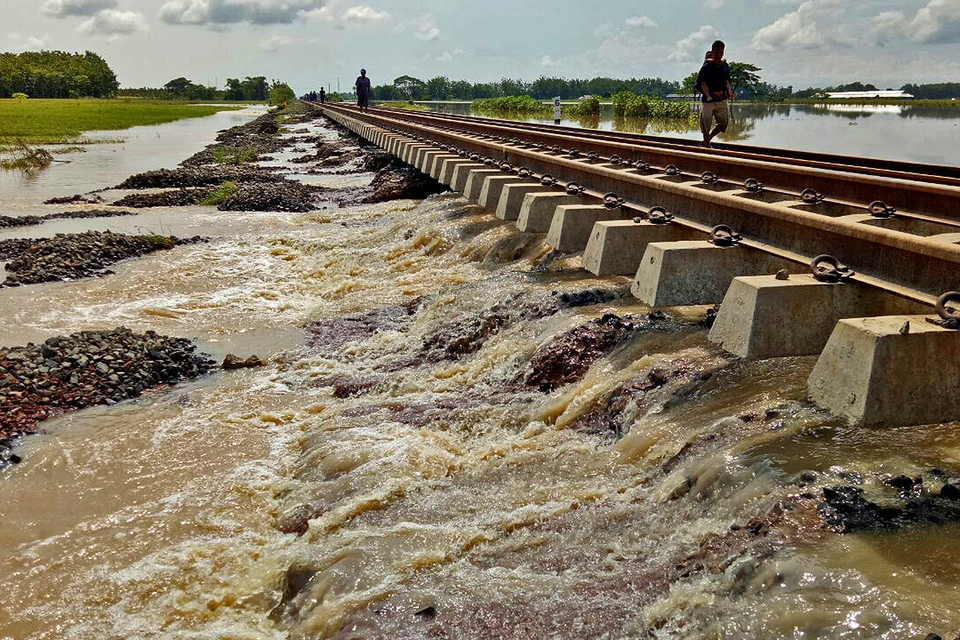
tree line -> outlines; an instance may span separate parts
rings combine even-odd
[[[115,74],[103,58],[97,54],[89,51],[82,53],[69,53],[61,51],[40,51],[19,53],[0,53],[0,98],[8,98],[18,92],[33,98],[77,98],[86,97],[105,98],[117,96],[119,84]]]
[[[161,100],[165,99],[176,100],[216,100],[239,101],[266,101],[269,97],[270,91],[272,87],[283,83],[274,80],[272,85],[268,83],[265,76],[248,76],[243,79],[233,78],[227,78],[225,89],[195,83],[185,77],[179,77],[171,80],[159,88],[149,88],[123,89],[119,90],[119,95],[125,97],[140,97]]]
[[[585,96],[595,95],[607,97],[622,91],[630,91],[637,94],[662,97],[681,91],[681,84],[659,78],[619,79],[604,77],[589,79],[571,79],[542,76],[533,82],[505,78],[499,81],[474,83],[464,80],[452,80],[444,76],[438,76],[425,81],[408,75],[395,78],[391,84],[373,86],[373,98],[379,100],[472,100],[526,95],[538,99],[548,99],[558,96],[564,99],[575,99]]]

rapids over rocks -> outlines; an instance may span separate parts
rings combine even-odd
[[[0,469],[0,638],[300,638],[361,639],[696,638],[922,638],[932,632],[952,640],[959,630],[960,434],[956,424],[881,431],[850,427],[804,401],[810,358],[745,361],[729,357],[706,340],[703,308],[654,313],[630,298],[628,278],[595,279],[579,268],[579,257],[555,256],[543,242],[450,193],[394,200],[412,182],[422,196],[439,188],[407,174],[326,120],[305,113],[277,134],[253,123],[225,139],[277,135],[276,141],[255,139],[274,178],[250,178],[247,189],[287,183],[280,201],[302,205],[257,212],[165,201],[122,217],[81,219],[85,229],[130,233],[161,220],[164,233],[209,238],[114,264],[110,275],[0,290],[0,344],[10,347],[83,331],[129,330],[192,338],[204,354],[257,353],[266,366],[219,372],[111,406],[92,407],[47,420],[13,450],[21,462]],[[143,189],[210,188],[208,148],[179,170],[186,184],[157,172],[100,195],[112,202]],[[51,236],[66,229],[53,220],[0,238]]]

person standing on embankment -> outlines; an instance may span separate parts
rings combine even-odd
[[[369,101],[371,90],[371,84],[370,80],[366,75],[366,69],[361,69],[360,76],[356,79],[355,86],[357,95],[358,105],[361,111],[369,111]]]
[[[712,140],[727,129],[730,117],[728,101],[736,97],[730,85],[730,69],[724,58],[725,44],[718,39],[713,45],[710,55],[701,68],[697,78],[697,87],[702,93],[702,100],[700,120],[703,137],[704,147],[710,148]]]
[[[321,88],[319,93],[320,103],[324,105],[326,98],[326,93],[324,88]]]

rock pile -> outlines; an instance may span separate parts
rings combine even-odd
[[[222,131],[217,136],[216,143],[197,153],[181,163],[181,167],[208,165],[215,162],[218,150],[229,151],[235,149],[249,150],[259,155],[274,153],[284,148],[289,142],[277,137],[280,128],[275,114],[265,114],[248,123]]]
[[[11,260],[6,266],[7,277],[0,287],[6,287],[107,275],[111,273],[105,268],[123,259],[140,256],[159,250],[171,249],[175,246],[205,241],[199,237],[185,239],[163,236],[132,236],[107,232],[90,231],[77,234],[58,234],[52,238],[38,239],[21,239],[0,241],[0,259]]]
[[[121,189],[208,187],[216,186],[226,181],[243,182],[282,182],[284,178],[251,166],[203,166],[201,167],[184,167],[176,169],[163,169],[144,172],[130,177],[115,188]]]
[[[101,196],[95,194],[91,195],[74,194],[73,196],[59,197],[49,199],[43,202],[46,204],[52,205],[56,204],[96,204],[104,202]]]
[[[196,347],[190,340],[159,335],[151,330],[141,335],[122,327],[113,330],[80,332],[68,336],[51,338],[39,345],[29,344],[24,347],[0,348],[0,446],[21,435],[34,431],[40,421],[57,414],[94,405],[110,404],[138,396],[148,389],[196,378],[213,370],[215,362],[196,352]]]
[[[132,215],[136,215],[135,212],[120,210],[85,210],[41,215],[11,216],[0,215],[0,229],[5,228],[11,228],[37,225],[51,220],[64,219],[88,219],[106,217],[116,217]]]
[[[291,181],[278,183],[243,184],[217,208],[222,211],[265,211],[304,212],[314,210],[316,195],[324,191],[322,187],[307,185]]]
[[[116,201],[113,205],[135,208],[141,208],[167,206],[181,206],[200,205],[210,195],[212,188],[180,188],[178,189],[152,193],[142,193],[130,194]]]

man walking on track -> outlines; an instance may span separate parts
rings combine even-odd
[[[358,102],[357,104],[361,111],[369,111],[369,100],[371,92],[371,84],[370,80],[366,75],[366,69],[361,69],[360,75],[356,80],[355,85]]]
[[[326,100],[326,94],[325,89],[321,87],[319,94],[319,97],[321,104],[324,104]]]
[[[727,129],[730,117],[728,100],[735,98],[730,83],[730,69],[724,58],[725,44],[719,40],[713,43],[711,52],[701,68],[697,78],[697,89],[702,92],[702,100],[700,121],[703,137],[704,147],[710,148],[713,138]]]

